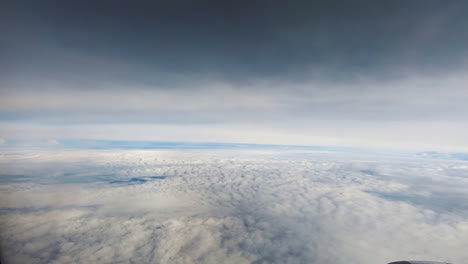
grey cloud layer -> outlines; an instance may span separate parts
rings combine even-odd
[[[237,136],[227,136],[227,142],[254,143],[255,138],[248,135],[250,131],[277,131],[284,136],[270,137],[266,143],[325,145],[331,141],[349,146],[415,148],[419,150],[468,150],[466,122],[468,117],[467,64],[467,4],[461,1],[393,1],[389,3],[378,3],[374,1],[345,2],[341,1],[313,2],[309,1],[204,1],[195,3],[183,1],[145,1],[112,3],[83,1],[65,5],[59,1],[16,1],[5,5],[0,16],[0,26],[5,35],[1,43],[4,59],[0,60],[0,137],[13,140],[29,128],[52,124],[45,129],[29,130],[27,134],[47,139],[56,137],[63,125],[75,125],[72,129],[85,138],[106,139],[104,123],[122,124],[117,134],[126,134],[128,123],[177,124],[189,130],[198,131],[192,124],[204,124],[205,130],[218,130],[210,124],[223,124],[227,127],[222,134],[240,131]],[[206,132],[175,138],[175,141],[206,141]],[[94,129],[80,129],[76,124],[95,123]],[[151,140],[152,136],[139,133],[139,140]],[[70,133],[63,133],[59,139],[65,139]],[[178,134],[178,128],[168,134]],[[158,139],[166,136],[155,134]],[[23,122],[17,130],[18,121]]]
[[[76,84],[63,82],[56,83],[28,80],[6,83],[0,99],[1,137],[12,140],[33,137],[44,139],[76,139],[78,135],[83,139],[147,140],[191,141],[313,145],[323,145],[426,150],[461,151],[468,150],[466,119],[468,118],[467,91],[468,80],[462,70],[446,74],[408,73],[395,80],[379,80],[363,76],[358,80],[343,83],[320,80],[310,80],[306,82],[274,82],[270,80],[239,84],[211,80],[195,81],[189,85],[173,88],[150,86],[95,82],[96,89],[76,89]],[[110,125],[114,133],[107,134]],[[263,134],[259,140],[256,135]]]
[[[429,259],[462,263],[467,257],[465,249],[468,245],[468,210],[466,206],[467,162],[441,161],[393,157],[373,158],[358,155],[320,152],[282,152],[194,151],[188,152],[125,151],[121,152],[15,152],[2,156],[0,162],[4,175],[24,175],[20,182],[1,184],[1,240],[4,258],[13,262],[48,263],[130,262],[151,263],[384,263],[398,259]],[[445,197],[444,203],[437,203],[441,197]]]
[[[76,84],[64,82],[55,83],[43,80],[24,80],[10,83],[6,82],[3,87],[0,111],[12,114],[24,114],[29,118],[42,120],[49,116],[53,119],[62,120],[72,117],[71,122],[79,115],[92,121],[119,121],[111,114],[119,111],[140,120],[154,121],[159,119],[164,115],[169,119],[180,113],[196,112],[202,117],[220,120],[213,113],[220,112],[221,116],[229,112],[229,118],[223,118],[227,121],[249,118],[265,119],[262,112],[278,115],[282,118],[295,118],[295,115],[310,115],[314,119],[328,119],[341,120],[353,118],[363,120],[452,119],[466,119],[468,115],[467,108],[464,102],[468,96],[466,88],[468,81],[463,70],[445,74],[430,75],[419,72],[405,74],[394,80],[381,80],[363,76],[358,80],[343,82],[337,82],[314,79],[298,82],[276,82],[269,80],[237,84],[212,80],[200,80],[171,89],[163,86],[147,86],[136,83],[126,84],[109,82],[100,84],[97,80],[92,90],[84,89],[77,89]],[[153,120],[149,114],[157,115]],[[190,115],[191,120],[198,121]]]

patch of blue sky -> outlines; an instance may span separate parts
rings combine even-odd
[[[311,145],[293,145],[259,144],[230,143],[218,142],[179,142],[157,141],[100,140],[76,139],[69,139],[53,140],[49,139],[39,140],[28,140],[4,139],[4,144],[0,144],[0,149],[45,149],[56,148],[76,150],[174,150],[260,150],[283,151],[318,151],[333,152],[354,153],[383,155],[410,156],[422,158],[430,158],[454,160],[468,160],[468,153],[445,153],[432,151],[420,152],[416,153],[412,151],[404,150],[381,149],[369,148],[329,146]]]
[[[346,147],[309,146],[289,145],[257,144],[222,143],[210,143],[204,142],[200,143],[192,142],[167,142],[145,141],[123,141],[101,140],[64,140],[60,142],[62,146],[67,148],[82,149],[144,149],[142,150],[151,149],[242,149],[265,150],[304,150],[327,151],[337,151],[344,152],[355,151],[358,149]]]

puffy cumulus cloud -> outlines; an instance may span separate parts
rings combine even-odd
[[[463,161],[452,161],[393,156],[366,156],[348,153],[273,151],[191,151],[54,151],[4,153],[0,159],[1,176],[0,203],[1,244],[3,261],[14,263],[370,263],[384,263],[400,259],[428,259],[461,263],[468,258],[468,209],[465,205],[468,197],[467,163]]]

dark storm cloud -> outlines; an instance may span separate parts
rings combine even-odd
[[[9,71],[29,71],[38,74],[56,74],[55,70],[71,78],[79,72],[97,76],[110,76],[127,81],[138,80],[153,83],[194,78],[219,78],[231,81],[272,78],[288,78],[298,80],[305,78],[328,78],[347,80],[357,74],[385,75],[400,70],[401,66],[432,70],[449,69],[463,63],[468,52],[465,45],[468,41],[466,12],[468,4],[456,1],[393,1],[384,3],[375,1],[294,1],[178,1],[19,1],[3,10],[8,13],[4,30],[11,37],[7,39],[9,61],[14,67]]]

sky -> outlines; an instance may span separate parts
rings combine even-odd
[[[0,8],[1,51],[0,70],[0,143],[41,141],[56,145],[65,140],[87,140],[205,142],[259,144],[304,145],[459,152],[468,151],[468,50],[465,45],[468,41],[468,4],[464,1],[393,1],[385,3],[374,1],[38,1],[2,1]]]

